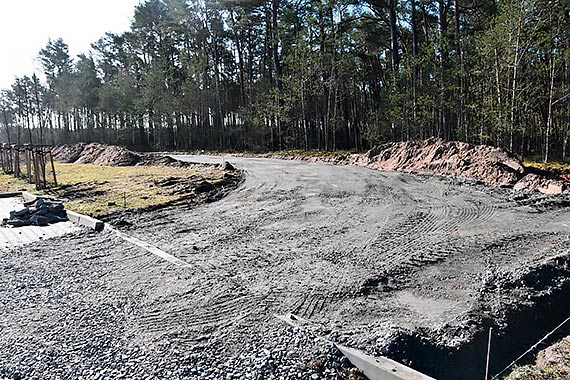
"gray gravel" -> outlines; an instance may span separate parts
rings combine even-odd
[[[181,268],[128,243],[108,231],[99,234],[85,231],[0,253],[0,378],[53,379],[299,379],[348,378],[345,360],[318,335],[371,353],[392,355],[390,343],[404,332],[420,335],[444,347],[458,347],[471,339],[475,330],[470,323],[483,313],[498,317],[516,302],[507,291],[497,294],[496,279],[512,279],[551,257],[569,255],[569,213],[562,197],[519,196],[507,190],[489,190],[466,180],[455,180],[288,161],[235,159],[231,162],[247,171],[247,179],[236,191],[220,201],[195,207],[179,207],[117,216],[123,232],[148,242],[191,264]],[[277,320],[274,315],[292,312],[313,322],[303,330],[295,329]]]

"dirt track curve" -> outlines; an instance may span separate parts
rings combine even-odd
[[[481,352],[469,351],[470,368],[441,368],[450,353],[475,339],[484,325],[505,323],[505,316],[521,302],[533,303],[530,291],[556,291],[563,285],[559,277],[542,280],[540,290],[524,280],[529,273],[538,273],[552,260],[568,268],[570,212],[567,198],[538,195],[521,195],[508,190],[489,189],[464,180],[376,171],[362,168],[265,159],[227,158],[233,165],[246,171],[246,179],[240,187],[222,200],[192,208],[174,208],[123,215],[124,232],[154,245],[191,265],[182,269],[125,242],[109,232],[84,238],[70,236],[57,244],[79,273],[66,276],[88,279],[82,287],[74,283],[70,303],[85,302],[92,310],[113,305],[104,324],[119,337],[106,339],[124,346],[135,345],[148,354],[139,364],[161,359],[165,369],[170,357],[184,357],[189,368],[186,373],[171,372],[170,378],[264,378],[296,378],[291,367],[322,343],[297,336],[275,319],[274,315],[291,312],[312,321],[313,333],[376,354],[387,354],[443,380],[480,378],[483,370]],[[47,328],[29,327],[24,321],[35,318],[11,311],[21,323],[17,326],[4,321],[4,337],[0,339],[0,353],[17,338],[9,338],[23,327],[40,334]],[[47,243],[39,252],[21,250],[7,255],[24,270],[33,255],[63,256]],[[245,369],[249,355],[264,355],[285,368],[260,371],[251,358],[251,371]],[[197,162],[221,162],[222,157],[194,156],[174,156],[179,159]],[[200,353],[219,356],[224,369],[214,371]],[[65,308],[47,300],[53,313],[65,313]],[[74,248],[90,259],[69,258]],[[287,353],[275,358],[274,347]],[[494,364],[494,371],[500,370],[505,360]],[[84,354],[69,354],[86,362]],[[80,332],[69,330],[70,340]]]

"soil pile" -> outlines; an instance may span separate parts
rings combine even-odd
[[[87,144],[85,143],[79,143],[75,144],[68,144],[55,147],[52,151],[52,155],[54,159],[60,161],[68,163],[72,163],[78,160],[81,156],[81,154]]]
[[[545,194],[558,194],[562,193],[565,189],[567,184],[562,178],[550,178],[546,175],[542,175],[534,173],[529,173],[514,185],[514,190],[523,190],[528,192],[537,191],[541,192]]]
[[[565,192],[569,187],[568,181],[570,177],[567,172],[545,171],[532,168],[527,168],[512,154],[502,149],[484,145],[476,145],[455,141],[447,142],[440,139],[427,139],[429,140],[392,143],[386,143],[373,149],[356,159],[349,157],[344,163],[358,165],[380,170],[442,175],[473,178],[488,186],[499,187],[507,187],[528,192],[538,191],[547,194],[559,194]]]
[[[82,152],[80,158],[75,162],[78,163],[114,166],[131,166],[135,165],[141,161],[141,155],[137,154],[123,147],[110,145],[104,145],[96,143],[93,143],[86,145]]]
[[[376,169],[391,171],[398,171],[468,177],[476,179],[487,185],[497,187],[513,187],[525,173],[525,168],[519,160],[507,152],[501,149],[483,145],[474,145],[457,141],[447,142],[440,139],[429,139],[422,141],[414,141],[383,144],[371,150],[359,159],[359,164]]]
[[[167,156],[152,154],[147,155],[134,152],[122,146],[108,145],[97,143],[78,143],[76,144],[64,145],[54,148],[52,152],[54,159],[60,161],[67,163],[94,164],[108,166],[133,166],[137,165],[154,166],[166,166],[185,167],[190,165]]]
[[[124,147],[94,143],[79,143],[77,144],[58,146],[52,152],[54,159],[68,163],[73,163],[92,164],[114,166],[130,166],[138,164],[142,159],[142,155],[131,151]]]

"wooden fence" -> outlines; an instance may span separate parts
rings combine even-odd
[[[5,144],[0,145],[0,163],[2,170],[5,174],[10,174],[17,178],[27,179],[29,183],[34,183],[37,190],[44,189],[52,185],[57,186],[57,179],[52,154],[52,147],[48,145],[34,145],[26,144],[22,146]],[[53,178],[53,183],[48,182],[46,175],[46,165],[50,165]]]

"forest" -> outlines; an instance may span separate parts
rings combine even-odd
[[[184,150],[347,150],[362,151],[380,143],[434,137],[502,147],[520,156],[546,161],[570,159],[570,1],[561,0],[145,0],[135,8],[129,31],[119,34],[108,33],[92,43],[90,51],[71,58],[67,44],[61,39],[51,40],[37,53],[43,74],[17,77],[11,87],[0,91],[0,140],[12,144],[57,144],[94,141],[124,145],[139,149]]]

